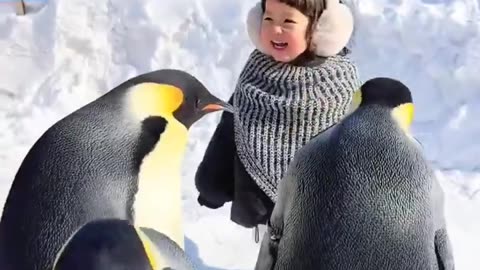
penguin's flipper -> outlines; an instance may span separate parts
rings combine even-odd
[[[162,270],[191,270],[195,269],[195,265],[193,263],[189,258],[184,251],[179,245],[164,234],[150,228],[140,227],[140,229],[148,238],[156,249],[158,253],[160,263],[158,263]]]
[[[447,229],[443,228],[436,231],[435,236],[435,250],[439,267],[440,270],[453,270],[455,269],[454,265],[454,261],[452,249],[450,241],[446,230]]]
[[[264,233],[260,248],[257,259],[254,269],[257,270],[267,270],[274,269],[275,265],[276,265],[276,261],[278,254],[278,242],[272,242],[268,231]]]

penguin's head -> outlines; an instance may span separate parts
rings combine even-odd
[[[133,226],[129,221],[121,219],[98,219],[86,223],[67,240],[57,255],[52,270],[78,270],[82,269],[99,270],[111,270],[136,269],[141,270],[180,269],[194,269],[194,267],[190,260],[182,249],[166,236],[152,229]]]
[[[130,106],[134,114],[141,120],[151,117],[161,117],[168,121],[175,119],[188,129],[194,123],[208,113],[223,110],[234,113],[234,109],[231,105],[211,94],[203,84],[197,79],[188,73],[180,70],[170,69],[164,69],[141,75],[127,82],[130,86],[129,96]]]
[[[411,92],[409,88],[406,85],[399,81],[391,78],[379,77],[368,80],[364,83],[359,90],[355,92],[352,103],[354,109],[370,106],[381,106],[390,109],[392,116],[403,130],[408,133],[414,117],[414,107]]]
[[[89,222],[83,226],[68,239],[62,248],[58,253],[52,270],[76,270],[85,269],[96,270],[133,269],[152,270],[159,269],[152,248],[151,242],[126,220],[112,219],[102,219]]]

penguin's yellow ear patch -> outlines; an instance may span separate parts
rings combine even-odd
[[[356,110],[360,105],[362,101],[362,94],[361,89],[359,89],[354,92],[349,110],[350,113]]]
[[[184,98],[183,91],[179,88],[172,85],[153,83],[142,83],[134,86],[131,90],[129,100],[132,112],[141,120],[151,116],[159,116],[168,120],[173,117],[173,112],[179,108],[183,102]]]
[[[362,93],[361,89],[356,90],[353,96],[353,101],[352,99],[353,104],[357,107],[361,104],[362,98]]]
[[[392,110],[392,117],[397,121],[400,126],[406,133],[410,133],[410,127],[413,121],[414,117],[414,107],[413,103],[406,103],[400,105],[396,107]]]

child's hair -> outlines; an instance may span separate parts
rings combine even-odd
[[[315,29],[316,24],[325,9],[326,5],[326,0],[278,0],[278,1],[296,9],[309,18],[309,22],[306,34],[307,44],[311,44],[312,35]],[[304,59],[311,59],[315,57],[315,53],[313,51],[314,48],[309,47],[302,57]],[[347,55],[351,51],[345,47],[339,53],[339,55]],[[261,7],[263,12],[265,12],[266,6],[266,0],[261,0]],[[342,3],[341,0],[338,2]]]

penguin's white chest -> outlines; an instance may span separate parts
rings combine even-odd
[[[183,248],[184,236],[183,232],[182,219],[181,182],[181,166],[187,141],[188,131],[184,126],[174,120],[168,124],[154,148],[144,159],[140,167],[140,171],[138,177],[138,191],[135,196],[134,209],[134,224],[138,227],[146,227],[154,229],[165,234],[178,244]]]

